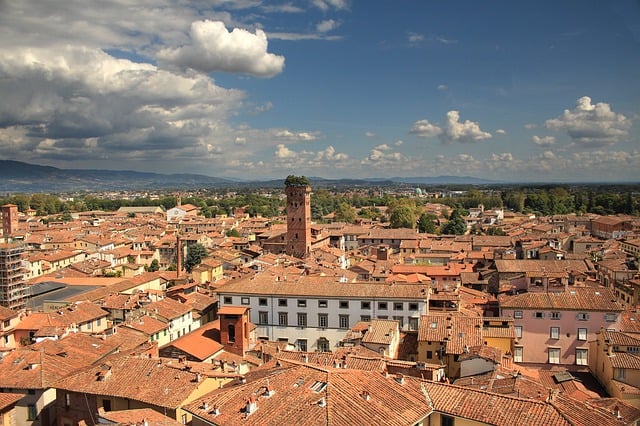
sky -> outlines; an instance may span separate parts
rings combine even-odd
[[[291,174],[328,178],[375,178],[455,175],[513,182],[587,182],[640,181],[640,2],[632,0],[608,1],[546,1],[304,0],[122,0],[89,2],[76,0],[0,0],[0,158],[63,168],[151,171],[161,173],[194,173],[234,179],[279,179]]]

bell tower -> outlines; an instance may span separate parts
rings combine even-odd
[[[311,188],[308,179],[304,176],[295,176],[289,175],[285,181],[285,192],[287,199],[287,222],[286,245],[286,253],[294,257],[303,258],[309,254],[311,246],[311,213],[310,198]]]

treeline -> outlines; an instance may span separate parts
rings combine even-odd
[[[325,189],[316,189],[311,196],[311,213],[313,221],[321,221],[328,215],[333,213],[333,221],[353,222],[359,218],[380,219],[386,221],[392,219],[399,223],[405,223],[421,216],[422,206],[426,203],[439,203],[449,206],[448,212],[457,209],[463,211],[483,205],[485,209],[504,208],[512,211],[540,215],[596,213],[601,215],[620,214],[640,215],[640,186],[636,185],[610,187],[603,185],[590,187],[549,186],[531,187],[501,187],[479,189],[474,187],[447,197],[415,197],[386,195],[376,196],[373,191],[354,193],[331,192]],[[114,211],[125,206],[163,206],[166,210],[175,207],[177,202],[175,195],[167,195],[156,198],[114,199],[103,198],[93,195],[77,196],[72,200],[63,201],[57,195],[45,194],[16,194],[0,199],[0,204],[17,204],[19,211],[24,212],[30,208],[36,210],[37,215],[42,216],[93,210]],[[182,198],[182,204],[192,204],[200,208],[203,216],[210,217],[221,215],[232,215],[240,206],[251,216],[273,217],[285,214],[285,202],[282,192],[276,190],[269,194],[256,194],[248,190],[229,196],[214,194]],[[387,207],[385,215],[380,207]]]

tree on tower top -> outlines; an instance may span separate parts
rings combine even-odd
[[[306,176],[302,176],[288,175],[285,181],[285,186],[289,187],[292,186],[310,186],[310,182]]]

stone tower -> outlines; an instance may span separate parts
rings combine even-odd
[[[285,192],[287,199],[287,219],[286,252],[287,254],[295,257],[302,258],[309,254],[311,245],[311,211],[310,198],[311,188],[308,179],[303,176],[288,176],[285,182]]]

